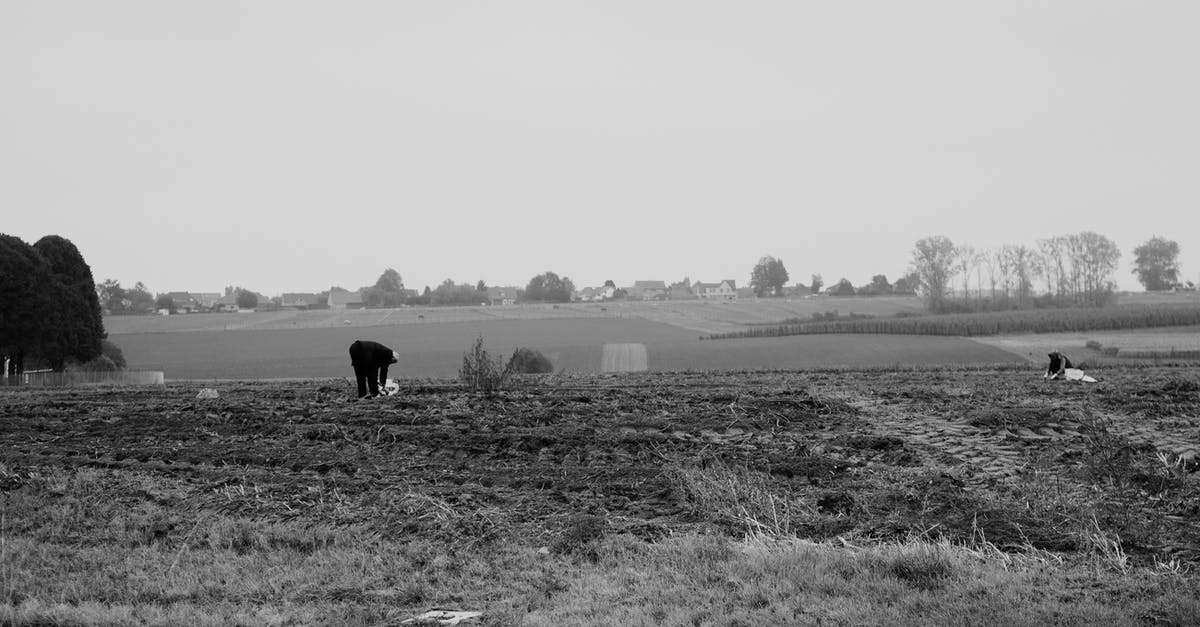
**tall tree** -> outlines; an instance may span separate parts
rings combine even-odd
[[[766,295],[775,296],[782,295],[784,286],[789,278],[788,273],[782,261],[772,256],[763,256],[752,270],[750,284],[756,295],[761,297]]]
[[[969,282],[971,271],[978,262],[978,254],[974,247],[970,245],[961,245],[956,248],[956,270],[963,276],[963,290],[962,294],[963,298],[969,298],[970,294],[969,289]]]
[[[239,309],[254,309],[258,307],[259,303],[259,295],[254,291],[238,288],[235,301]]]
[[[48,357],[53,368],[60,371],[67,358],[81,363],[87,362],[101,355],[101,343],[108,335],[104,330],[104,320],[91,269],[75,245],[71,241],[58,235],[47,235],[34,243],[34,248],[46,261],[62,292],[59,301],[62,314],[62,326],[60,330],[60,353]]]
[[[125,299],[130,302],[128,310],[134,313],[146,313],[151,312],[153,308],[154,298],[145,285],[139,281],[133,288],[125,291]]]
[[[911,268],[919,278],[921,289],[931,311],[940,311],[944,308],[948,287],[955,273],[954,262],[956,255],[956,247],[948,237],[938,235],[924,238],[916,242],[912,255]]]
[[[42,343],[42,356],[55,371],[62,371],[68,359],[83,363],[91,360],[101,355],[101,342],[106,336],[103,325],[101,308],[94,287],[94,279],[90,268],[74,244],[65,238],[55,235],[49,235],[41,239],[32,246],[48,264],[52,279],[50,289],[55,292],[54,297],[56,325]]]
[[[1013,290],[1018,302],[1019,306],[1023,307],[1027,305],[1032,295],[1032,267],[1033,259],[1032,251],[1024,245],[1006,245],[1001,248],[1001,254],[1007,267]]]
[[[121,312],[127,307],[126,302],[126,292],[117,280],[107,279],[102,283],[97,285],[96,289],[101,306],[111,313]]]
[[[7,361],[8,365],[6,375],[18,375],[24,371],[26,359],[35,356],[39,345],[53,323],[53,310],[51,296],[48,289],[52,280],[48,264],[32,246],[16,237],[0,233],[0,363]]]
[[[378,279],[374,287],[386,293],[396,294],[400,294],[404,288],[401,276],[395,269],[387,268]]]
[[[821,290],[824,285],[823,279],[821,274],[817,273],[811,275],[811,284],[810,289],[811,293],[815,294],[819,294]]]
[[[1077,235],[1079,255],[1072,265],[1078,265],[1078,271],[1081,281],[1083,302],[1090,305],[1098,306],[1106,304],[1116,284],[1110,278],[1117,268],[1121,253],[1116,243],[1104,236],[1090,231],[1086,231]]]
[[[1135,256],[1133,272],[1146,290],[1166,290],[1175,287],[1179,281],[1179,269],[1178,258],[1180,251],[1178,243],[1161,237],[1155,236],[1133,250]]]

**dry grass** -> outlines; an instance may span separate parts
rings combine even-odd
[[[1003,552],[980,537],[971,546],[923,539],[885,543],[851,539],[817,543],[796,538],[787,529],[812,511],[804,501],[773,490],[754,472],[721,465],[701,471],[675,470],[703,502],[719,510],[745,532],[741,540],[713,534],[688,534],[651,542],[612,532],[603,516],[580,516],[568,522],[549,554],[523,542],[460,542],[435,530],[458,527],[458,538],[488,534],[487,522],[437,498],[411,491],[390,495],[391,507],[430,524],[406,536],[389,538],[361,528],[265,521],[214,512],[183,522],[186,505],[172,484],[124,471],[56,470],[37,474],[18,488],[4,492],[0,547],[0,624],[131,624],[172,625],[393,624],[433,607],[484,611],[486,624],[585,624],[743,625],[828,622],[835,624],[1028,624],[1044,622],[1115,624],[1147,619],[1187,625],[1200,615],[1200,584],[1183,563],[1160,562],[1152,568],[1135,568],[1124,559],[1120,541],[1094,522],[1086,532],[1093,560],[1073,563],[1047,551]]]

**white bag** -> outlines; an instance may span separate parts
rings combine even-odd
[[[1067,368],[1065,371],[1065,378],[1071,381],[1096,382],[1097,380],[1092,377],[1085,374],[1082,370],[1074,368]]]

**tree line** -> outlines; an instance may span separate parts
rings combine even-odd
[[[1114,274],[1118,269],[1121,251],[1111,239],[1090,230],[1079,233],[1039,239],[1034,246],[1006,244],[991,250],[978,250],[970,245],[957,245],[946,236],[930,236],[917,241],[912,252],[910,268],[917,278],[928,308],[937,313],[999,309],[1019,309],[1042,306],[1102,306],[1111,303],[1115,287]],[[1187,286],[1179,284],[1178,243],[1156,236],[1136,248],[1133,273],[1147,290],[1158,290]]]

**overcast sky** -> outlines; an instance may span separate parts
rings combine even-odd
[[[1179,242],[1184,278],[1200,280],[1200,1],[757,1],[337,2],[0,0],[0,231],[32,241],[59,233],[77,244],[98,280],[144,281],[151,291],[215,291],[236,284],[268,294],[371,285],[386,267],[398,270],[409,288],[443,281],[519,285],[549,269],[582,286],[650,280],[747,280],[761,255],[781,257],[794,283],[820,272],[828,285],[845,276],[858,286],[881,272],[893,280],[906,270],[915,240],[938,233],[981,249],[1092,229],[1116,241],[1124,254],[1116,278],[1123,289],[1140,289],[1131,272],[1133,248],[1156,234]]]

